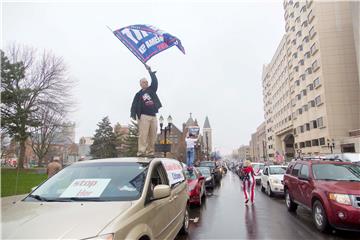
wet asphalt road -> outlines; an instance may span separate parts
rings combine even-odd
[[[265,194],[261,192],[259,187],[256,188],[255,199],[255,205],[245,205],[243,195],[240,186],[240,181],[236,174],[229,172],[223,179],[220,186],[215,189],[212,194],[208,194],[206,200],[200,208],[190,207],[190,218],[194,220],[198,218],[198,222],[194,221],[190,222],[190,233],[186,236],[178,236],[175,240],[196,239],[322,239],[326,240],[351,239],[360,239],[360,233],[353,232],[335,231],[325,234],[318,232],[312,222],[311,213],[300,207],[298,209],[296,214],[289,213],[286,209],[284,200],[282,196],[278,196],[270,198]]]

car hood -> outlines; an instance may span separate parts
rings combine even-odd
[[[317,187],[321,188],[328,192],[339,193],[349,194],[356,195],[360,195],[360,182],[340,181],[331,181],[319,180],[315,180]]]
[[[282,174],[277,174],[275,175],[270,175],[270,178],[277,179],[280,181],[282,181],[284,177],[284,175]]]
[[[10,207],[3,209],[2,216],[2,239],[55,239],[82,239],[97,236],[101,231],[107,225],[115,218],[131,207],[131,202],[26,202],[20,201],[15,203]]]

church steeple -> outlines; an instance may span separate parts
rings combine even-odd
[[[206,117],[203,128],[205,129],[206,128],[212,129],[211,128],[208,117],[207,115]]]

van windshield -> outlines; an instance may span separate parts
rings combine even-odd
[[[141,196],[147,173],[148,163],[124,162],[121,163],[91,163],[75,164],[64,169],[49,179],[26,198],[25,201],[57,201],[61,202],[70,201],[129,201],[138,199]]]
[[[319,180],[325,180],[346,181],[360,181],[360,166],[353,164],[313,164],[312,166],[313,176],[314,174],[314,179]]]

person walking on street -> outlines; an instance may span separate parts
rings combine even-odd
[[[62,169],[62,165],[61,165],[59,160],[55,159],[56,160],[52,160],[48,165],[47,168],[47,172],[48,178],[52,177],[54,175]]]
[[[185,141],[186,143],[186,147],[187,165],[189,167],[193,167],[195,155],[195,144],[198,139],[192,134],[190,134],[186,137]]]
[[[159,98],[156,93],[158,88],[158,81],[156,75],[156,71],[151,71],[151,68],[149,66],[145,65],[150,75],[151,79],[151,83],[150,87],[147,78],[142,78],[140,81],[141,90],[136,93],[132,103],[131,110],[131,119],[137,120],[139,129],[138,148],[137,156],[146,156],[153,157],[155,153],[155,145],[157,134],[157,120],[156,115],[158,111],[162,106]]]
[[[255,179],[255,175],[256,175],[250,161],[249,160],[245,160],[242,168],[243,176],[242,182],[243,186],[242,186],[245,198],[245,204],[249,202],[249,197],[252,205],[253,203],[254,205],[255,186],[256,182]]]

